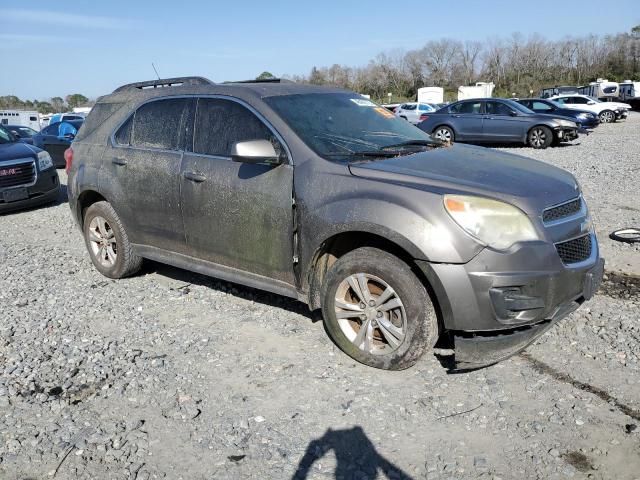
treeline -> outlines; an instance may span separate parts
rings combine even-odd
[[[0,96],[0,110],[7,109],[35,110],[42,114],[51,113],[60,113],[72,110],[73,108],[91,105],[88,98],[81,94],[73,94],[67,95],[64,99],[61,97],[52,97],[49,101],[29,100],[22,100],[16,96],[9,95],[7,96]]]
[[[640,78],[640,24],[629,33],[601,36],[593,35],[552,41],[536,34],[526,38],[517,32],[506,38],[491,38],[484,41],[462,41],[447,39],[429,41],[420,49],[379,54],[364,67],[352,67],[336,64],[329,67],[314,67],[307,76],[286,76],[295,81],[326,85],[334,85],[370,95],[377,101],[388,101],[388,92],[393,94],[392,100],[414,99],[418,88],[425,86],[442,86],[450,100],[455,99],[458,86],[472,84],[478,81],[494,82],[496,86],[495,96],[528,96],[531,90],[536,94],[542,87],[558,85],[583,85],[600,78],[606,78],[612,81]]]

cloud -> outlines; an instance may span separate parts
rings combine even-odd
[[[112,30],[126,30],[131,29],[136,25],[132,20],[110,17],[65,13],[42,10],[14,9],[7,9],[2,12],[2,21],[19,22],[22,24],[39,24],[43,25],[64,27],[93,29]]]
[[[29,34],[0,33],[0,48],[5,44],[34,43],[38,43],[56,41],[81,41],[78,37],[59,36],[53,35]]]

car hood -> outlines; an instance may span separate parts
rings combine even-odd
[[[361,163],[353,163],[349,166],[352,175],[383,181],[411,184],[418,188],[442,194],[451,193],[479,195],[502,200],[515,205],[531,215],[538,215],[547,207],[575,198],[579,195],[579,187],[573,175],[564,170],[536,160],[487,148],[454,144],[453,146],[437,148],[416,154]]]
[[[559,119],[565,122],[570,122],[572,127],[577,127],[577,125],[574,118],[561,114],[547,114],[538,113],[529,116],[532,120],[543,121],[556,121],[557,124]],[[565,124],[560,126],[566,126]]]
[[[12,142],[14,143],[0,144],[0,162],[28,157],[36,157],[37,149],[26,144],[21,142]]]

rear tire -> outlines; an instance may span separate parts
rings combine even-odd
[[[363,247],[348,253],[336,261],[326,276],[322,290],[322,308],[325,327],[329,335],[342,351],[359,362],[372,367],[390,370],[402,370],[414,365],[426,350],[433,347],[438,337],[438,322],[434,307],[426,289],[407,264],[391,254],[375,248]]]
[[[455,139],[455,134],[453,130],[447,126],[443,125],[435,128],[432,132],[433,137],[444,142],[453,143]]]
[[[103,201],[95,203],[88,207],[84,215],[83,228],[86,246],[94,265],[98,271],[107,277],[117,279],[129,276],[135,273],[141,268],[143,258],[134,254],[126,232],[118,215],[108,202]]]
[[[548,127],[544,126],[534,126],[529,132],[527,136],[527,141],[528,145],[535,149],[544,149],[550,146],[554,140],[553,132]]]
[[[601,123],[611,123],[615,122],[616,118],[615,114],[613,111],[609,110],[603,110],[599,115],[599,116]]]

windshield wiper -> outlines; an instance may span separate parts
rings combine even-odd
[[[388,158],[398,156],[398,152],[393,151],[375,150],[370,151],[357,151],[338,153],[329,153],[323,154],[323,156],[334,157],[369,157]]]
[[[395,148],[399,148],[413,146],[423,146],[432,147],[439,146],[439,143],[437,142],[425,140],[421,140],[415,139],[417,140],[411,140],[394,144],[388,145],[381,147],[382,150],[390,149]]]

